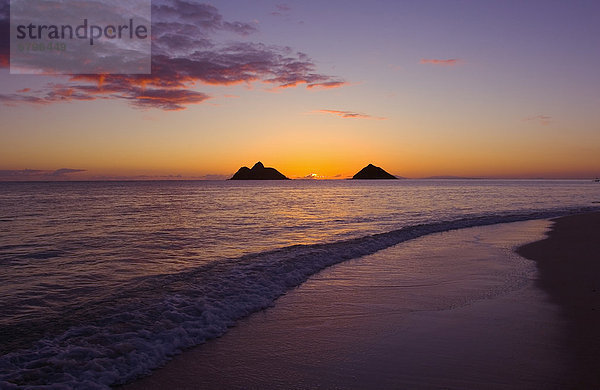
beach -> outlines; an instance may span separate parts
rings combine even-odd
[[[600,212],[548,220],[538,220],[456,230],[424,236],[359,259],[351,260],[326,269],[277,300],[273,307],[242,320],[222,337],[186,351],[150,376],[128,385],[124,389],[155,389],[169,387],[185,389],[248,389],[275,388],[314,389],[413,388],[486,389],[591,388],[597,385],[598,323],[597,260]]]
[[[571,386],[578,388],[600,388],[600,382],[600,298],[600,212],[557,218],[546,239],[523,246],[517,251],[520,255],[535,260],[539,271],[538,286],[547,293],[552,301],[560,307],[562,316],[566,321],[566,333],[568,349],[569,365],[568,379]]]

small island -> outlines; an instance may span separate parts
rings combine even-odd
[[[274,168],[266,167],[259,161],[254,165],[251,169],[245,166],[239,169],[229,180],[291,180]]]
[[[370,164],[364,168],[356,174],[354,175],[352,179],[357,180],[370,180],[393,179],[397,179],[397,177],[387,172],[383,169],[372,164]]]

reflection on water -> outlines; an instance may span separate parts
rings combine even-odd
[[[593,183],[580,181],[426,181],[407,180],[390,182],[370,181],[194,182],[0,183],[0,298],[19,301],[23,313],[29,308],[50,310],[68,300],[81,300],[138,276],[176,272],[215,260],[292,245],[334,241],[387,231],[419,223],[451,219],[461,216],[572,206],[587,206],[598,199],[598,188]]]
[[[431,232],[530,218],[557,214],[560,210],[589,208],[598,197],[598,186],[589,182],[565,181],[409,181],[383,182],[327,181],[249,182],[166,182],[0,183],[0,299],[3,308],[0,318],[0,355],[13,350],[16,354],[0,356],[0,366],[14,382],[37,376],[42,384],[54,375],[62,375],[66,386],[92,376],[108,386],[161,364],[177,350],[220,335],[238,319],[270,305],[273,300],[325,266],[367,254]],[[86,356],[84,367],[70,356],[73,349]],[[44,370],[52,360],[52,371]]]

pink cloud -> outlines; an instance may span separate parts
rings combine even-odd
[[[421,59],[419,64],[427,64],[443,66],[453,66],[462,63],[462,60],[458,59]]]
[[[307,85],[307,88],[312,89],[328,89],[337,88],[348,85],[348,83],[343,81],[329,81],[327,82],[315,83]]]
[[[370,115],[354,112],[349,111],[333,110],[323,109],[321,110],[317,110],[313,112],[324,114],[329,114],[337,116],[346,119],[366,119],[381,120],[385,120],[388,118],[379,117],[375,117]]]
[[[283,16],[288,16],[290,11],[291,11],[291,7],[287,4],[281,3],[283,4],[277,4],[276,7],[276,11],[271,12],[271,15],[280,17]]]
[[[539,124],[544,126],[550,124],[553,120],[554,119],[550,116],[546,115],[535,115],[537,116],[528,117],[523,119],[523,121],[529,122],[534,121],[539,123]]]

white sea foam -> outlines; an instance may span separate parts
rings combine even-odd
[[[322,269],[345,260],[365,256],[405,241],[428,234],[462,228],[551,217],[578,212],[598,210],[598,208],[566,209],[476,217],[412,226],[397,230],[329,244],[299,245],[223,261],[183,273],[149,277],[139,282],[138,288],[168,288],[169,293],[160,300],[131,299],[116,305],[108,315],[84,325],[75,326],[58,336],[41,340],[31,348],[10,353],[0,357],[0,389],[105,389],[112,385],[125,383],[148,373],[163,364],[182,350],[222,335],[239,319],[273,304],[275,299]]]

